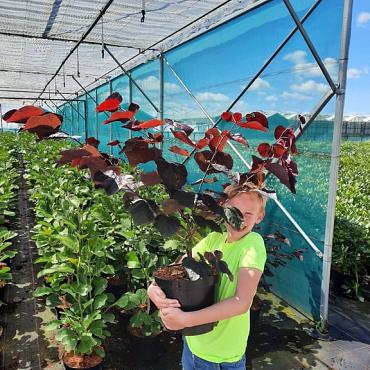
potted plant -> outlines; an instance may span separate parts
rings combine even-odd
[[[134,292],[126,292],[117,303],[124,310],[133,312],[129,322],[127,330],[130,336],[130,350],[135,359],[135,363],[147,364],[152,363],[160,357],[162,350],[160,343],[160,334],[162,333],[163,327],[158,310],[152,310],[146,289],[139,289]]]
[[[244,184],[252,183],[257,186],[263,183],[265,170],[271,171],[276,177],[294,193],[297,173],[297,167],[290,155],[296,153],[294,129],[278,126],[275,130],[276,142],[272,145],[265,143],[260,144],[257,150],[264,159],[253,156],[251,171],[242,174],[232,171],[233,159],[224,149],[228,140],[233,140],[247,146],[247,141],[239,134],[233,133],[234,129],[243,128],[267,131],[268,125],[266,117],[257,111],[245,116],[239,113],[224,112],[220,118],[234,126],[231,130],[221,131],[214,127],[206,131],[204,137],[195,143],[190,137],[193,128],[172,120],[162,120],[154,119],[143,122],[137,121],[134,117],[139,107],[133,103],[126,112],[113,113],[110,119],[105,122],[122,121],[126,129],[136,131],[147,132],[146,136],[133,137],[122,143],[118,140],[111,141],[110,145],[119,145],[120,153],[125,155],[130,165],[135,166],[139,164],[154,161],[157,171],[142,176],[138,179],[111,166],[101,153],[92,150],[85,145],[77,150],[63,152],[59,163],[76,163],[79,168],[89,168],[91,178],[95,185],[105,189],[109,195],[120,190],[125,191],[125,204],[136,225],[153,223],[165,238],[184,233],[186,242],[187,256],[181,265],[163,268],[154,274],[160,285],[163,281],[174,280],[177,286],[181,280],[185,285],[204,284],[209,289],[209,293],[204,292],[194,296],[211,296],[215,285],[217,272],[228,272],[227,267],[221,260],[221,255],[192,256],[191,251],[193,238],[200,224],[212,224],[208,216],[224,220],[238,229],[243,226],[243,218],[238,209],[221,206],[224,199],[224,192],[214,192],[202,191],[204,183],[215,183],[218,177],[207,177],[211,174],[225,174],[233,183]],[[187,180],[187,169],[183,163],[169,162],[165,160],[156,145],[164,140],[162,134],[147,131],[163,125],[169,126],[174,137],[183,143],[192,147],[195,161],[204,175],[192,185],[199,185],[198,192],[188,191],[185,187]],[[142,196],[141,189],[147,185],[153,185],[161,182],[169,197],[160,203]],[[185,149],[173,145],[169,151],[188,158],[192,155]],[[102,103],[98,111],[104,111]],[[192,305],[191,309],[201,308]],[[160,279],[161,275],[168,278]]]

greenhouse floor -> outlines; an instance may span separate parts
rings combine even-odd
[[[259,325],[250,337],[247,352],[247,369],[296,370],[303,369],[370,370],[370,308],[368,303],[359,303],[342,298],[332,297],[329,317],[331,341],[323,341],[312,338],[305,329],[312,327],[312,323],[303,316],[271,293],[258,292],[264,303]],[[23,178],[19,184],[19,193],[17,207],[17,219],[13,226],[18,235],[13,245],[19,252],[12,262],[14,270],[12,283],[6,286],[3,299],[6,305],[1,308],[0,337],[0,365],[2,370],[38,370],[42,369],[55,370],[63,370],[58,354],[58,347],[53,338],[53,332],[45,332],[42,327],[53,319],[54,313],[46,307],[43,299],[32,298],[32,292],[41,282],[36,279],[37,267],[33,262],[37,256],[36,247],[29,237],[32,226],[32,220]],[[129,338],[126,332],[127,316],[117,311],[118,324],[111,327],[112,336],[106,342],[107,356],[105,360],[105,370],[181,370],[180,363],[182,344],[180,335],[166,332],[161,335],[161,348],[156,362],[149,365],[138,365],[145,353],[145,349],[134,356]]]

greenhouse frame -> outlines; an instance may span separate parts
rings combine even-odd
[[[132,102],[140,105],[138,120],[171,119],[187,123],[194,128],[193,137],[200,138],[209,127],[228,128],[221,118],[221,112],[265,111],[271,128],[283,123],[293,127],[301,154],[299,185],[296,195],[288,193],[277,181],[269,178],[268,185],[276,189],[277,196],[272,196],[267,208],[266,219],[260,229],[271,235],[277,227],[297,246],[305,251],[303,261],[292,261],[283,269],[277,269],[272,276],[266,278],[272,292],[310,319],[320,320],[323,327],[328,326],[329,288],[339,161],[353,0],[204,0],[170,1],[160,0],[129,2],[121,0],[75,1],[59,0],[40,2],[32,0],[28,2],[5,0],[0,3],[3,12],[0,44],[4,53],[0,64],[2,115],[7,105],[22,102],[39,106],[63,116],[61,131],[80,142],[92,136],[99,140],[101,150],[119,158],[118,148],[107,144],[117,139],[123,141],[139,135],[134,131],[122,129],[120,123],[104,124],[109,114],[96,112],[96,107],[113,93],[120,92],[125,110]],[[242,172],[251,168],[251,150],[228,141],[227,151]],[[321,137],[322,146],[312,147],[313,131],[322,113],[334,112],[333,120],[324,124],[325,133]],[[165,138],[160,147],[168,155],[172,132],[162,126],[151,131],[161,133]],[[306,118],[301,125],[297,113],[289,119],[280,112],[297,112],[295,100],[305,106],[299,115]],[[261,133],[241,129],[251,144],[262,138]],[[185,160],[192,183],[199,178],[200,171],[195,169]],[[314,170],[310,158],[322,158],[322,168]],[[151,164],[146,164],[140,168],[151,171]],[[326,32],[317,32],[324,27]]]

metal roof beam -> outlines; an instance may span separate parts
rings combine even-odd
[[[65,39],[56,37],[42,36],[35,36],[24,34],[14,33],[10,32],[6,32],[0,31],[0,35],[17,37],[31,39],[37,39],[53,41],[68,42],[77,42],[80,40],[72,39]],[[141,51],[144,48],[142,48],[135,46],[128,45],[124,45],[109,43],[104,42],[105,45],[112,47],[127,48]],[[95,45],[101,45],[101,42],[84,40],[80,43],[82,44]],[[147,49],[150,50],[158,50],[156,49]]]

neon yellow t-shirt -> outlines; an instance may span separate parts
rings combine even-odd
[[[240,267],[254,268],[263,272],[266,259],[266,251],[263,238],[258,233],[252,232],[249,233],[237,241],[230,243],[225,242],[227,234],[223,233],[212,232],[195,246],[192,252],[195,258],[198,252],[201,253],[208,251],[220,250],[223,254],[223,260],[227,263],[229,270],[234,274],[234,282],[230,281],[226,274],[222,274],[216,291],[216,301],[221,301],[234,296],[237,286],[237,278]],[[188,346],[193,354],[207,361],[216,363],[229,362],[235,362],[240,360],[245,352],[248,337],[250,329],[250,314],[249,311],[245,313],[225,320],[219,321],[211,332],[196,336],[187,336],[186,339]]]

